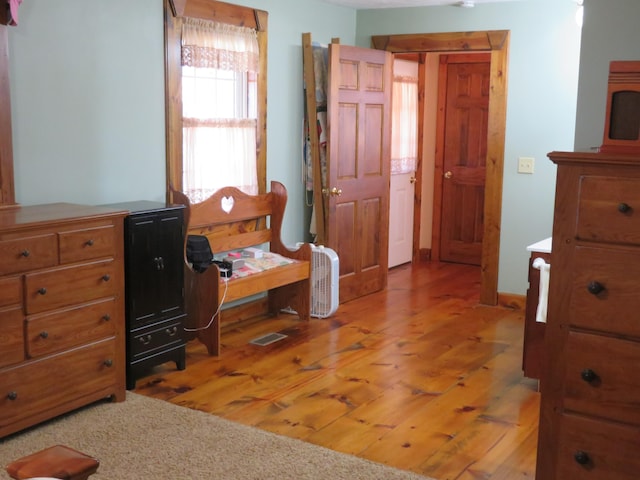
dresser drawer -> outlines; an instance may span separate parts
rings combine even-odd
[[[4,367],[10,365],[23,361],[25,357],[25,351],[23,335],[23,316],[21,307],[13,307],[15,308],[0,309],[0,367]]]
[[[21,304],[22,300],[22,286],[21,277],[0,278],[0,307]]]
[[[64,350],[68,348],[115,335],[115,327],[113,319],[117,318],[118,314],[115,300],[111,298],[106,300],[62,310],[58,310],[54,313],[30,317],[26,321],[26,340],[27,356],[32,358]]]
[[[55,234],[47,234],[43,235],[0,240],[0,275],[26,271],[41,268],[53,266],[58,263],[58,253],[57,238]]]
[[[623,335],[640,337],[640,285],[637,281],[640,277],[640,254],[625,251],[583,247],[576,247],[575,253],[569,314],[569,322],[574,326]],[[590,291],[590,284],[592,290],[602,288],[599,293]],[[564,318],[558,320],[564,323]]]
[[[121,282],[118,277],[120,271],[117,264],[111,260],[82,265],[67,267],[61,267],[43,272],[38,272],[25,275],[25,306],[27,314],[32,314],[85,302],[101,298],[115,296],[121,286]]]
[[[166,350],[185,343],[182,323],[186,314],[160,323],[143,328],[131,333],[129,347],[130,351],[129,354],[132,361],[134,362],[140,357],[148,358],[149,354],[156,350]]]
[[[567,367],[565,373],[565,390],[564,409],[603,418],[640,425],[640,379],[636,371],[640,361],[640,343],[608,337],[575,332],[569,332],[566,348]]]
[[[25,419],[39,413],[54,409],[60,405],[108,388],[116,384],[118,368],[116,362],[125,360],[116,357],[116,349],[115,340],[111,339],[92,344],[61,354],[34,361],[0,372],[0,427]]]
[[[114,225],[107,225],[93,228],[89,228],[63,232],[59,233],[60,262],[64,264],[91,259],[114,256],[116,231]]]
[[[576,226],[577,230],[576,234],[579,239],[623,244],[640,244],[640,178],[609,177],[601,176],[584,176],[580,178],[578,216]]]
[[[637,480],[640,469],[640,457],[638,453],[638,433],[637,429],[613,423],[569,415],[563,415],[560,420],[559,437],[558,465],[556,478],[563,480],[567,479],[584,480]],[[576,457],[581,461],[587,461],[583,465],[577,461]]]

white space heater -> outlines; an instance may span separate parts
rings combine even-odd
[[[339,304],[339,260],[335,251],[328,247],[312,245],[311,276],[311,316],[319,318],[326,318],[336,312]]]

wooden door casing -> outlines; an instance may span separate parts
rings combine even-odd
[[[439,260],[481,265],[484,224],[484,205],[486,170],[488,116],[490,85],[490,54],[458,54],[440,56],[439,93],[440,112],[444,109],[444,118],[440,117],[439,121],[444,128],[439,128],[443,170]]]
[[[327,227],[328,246],[336,251],[340,260],[339,299],[343,302],[380,290],[386,286],[388,258],[388,234],[391,118],[390,101],[392,85],[392,56],[388,52],[334,44],[329,47],[328,150],[327,170],[329,203]]]

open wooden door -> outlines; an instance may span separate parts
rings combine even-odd
[[[342,45],[333,42],[329,48],[328,133],[327,187],[324,193],[329,196],[327,227],[328,246],[337,252],[340,266],[339,299],[343,302],[383,289],[387,284],[389,204],[391,101],[393,58],[389,52]]]

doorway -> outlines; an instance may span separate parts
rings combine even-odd
[[[396,54],[405,53],[454,52],[490,52],[490,92],[488,112],[487,131],[486,174],[483,213],[483,240],[481,256],[481,275],[480,304],[497,305],[497,293],[503,173],[504,157],[504,144],[506,124],[506,97],[508,52],[510,32],[506,30],[496,31],[458,32],[448,33],[388,35],[372,36],[372,44],[374,48],[388,51]],[[422,190],[422,163],[419,159],[416,180],[416,193]],[[419,228],[414,228],[414,261],[417,257],[416,251],[420,245]],[[434,178],[442,178],[445,172],[437,164],[434,173]],[[420,212],[415,212],[414,217],[420,219]],[[420,210],[420,202],[416,202],[416,210]],[[418,159],[423,158],[423,152],[419,151]]]

